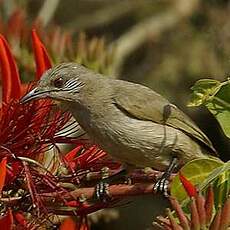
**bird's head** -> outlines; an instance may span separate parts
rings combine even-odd
[[[74,63],[62,63],[52,68],[45,72],[38,83],[38,85],[21,99],[21,103],[23,103],[36,99],[46,98],[50,98],[59,101],[73,101],[81,91],[85,84],[85,81],[88,76],[90,71],[84,67],[78,64]]]

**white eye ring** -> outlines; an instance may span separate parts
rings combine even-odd
[[[69,79],[69,80],[65,82],[64,87],[61,89],[64,91],[68,91],[74,93],[75,93],[79,92],[80,88],[84,85],[82,82],[80,82],[78,78],[73,78],[75,79]]]

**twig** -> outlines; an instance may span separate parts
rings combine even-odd
[[[114,184],[109,186],[109,191],[110,195],[114,198],[118,198],[131,196],[144,195],[148,194],[153,193],[153,188],[154,184],[157,180],[158,177],[161,176],[162,172],[156,171],[152,171],[154,172],[147,174],[139,172],[141,171],[137,171],[133,173],[130,176],[132,182],[139,182],[131,185],[123,184]],[[90,187],[78,188],[68,193],[63,194],[63,197],[68,200],[71,199],[78,199],[78,198],[83,196],[87,199],[89,199],[93,198],[95,187],[93,186],[94,187]],[[52,199],[58,199],[59,196],[60,198],[60,193],[53,192],[51,193],[46,193],[38,194],[42,197],[49,200],[49,196]],[[101,174],[98,172],[93,172],[95,173],[91,173],[90,177],[86,178],[87,181],[97,181],[101,179]],[[170,182],[172,180],[175,175],[174,173],[170,178]]]
[[[112,22],[124,16],[125,16],[136,9],[139,9],[142,3],[142,1],[132,2],[134,1],[118,1],[116,4],[115,0],[113,4],[108,4],[104,7],[99,9],[94,12],[91,12],[87,14],[81,15],[82,14],[79,15],[66,25],[69,28],[77,28],[78,32],[80,30],[86,30],[88,29],[102,26],[107,25]]]
[[[161,173],[161,172],[154,172],[150,174],[144,174],[137,171],[131,177],[141,180],[139,179],[144,179],[152,182],[136,183],[131,185],[125,184],[113,184],[108,187],[108,191],[112,199],[111,201],[107,202],[95,202],[95,186],[89,187],[78,188],[72,191],[68,192],[64,191],[65,192],[54,192],[44,193],[38,194],[43,203],[46,203],[47,211],[60,215],[80,215],[84,214],[85,215],[89,213],[93,212],[102,208],[110,207],[117,202],[121,201],[121,198],[124,198],[141,195],[146,195],[150,194],[154,195],[153,191],[154,185],[153,181],[156,182],[156,173],[157,173],[158,177]],[[81,206],[66,206],[59,208],[53,206],[53,204],[62,203],[63,199],[67,202],[77,202],[90,203],[92,204],[81,209]],[[94,174],[94,179],[100,175]],[[171,180],[175,175],[172,175],[170,179]],[[99,208],[98,205],[103,205]]]
[[[37,17],[39,21],[40,22],[41,22],[44,27],[47,25],[52,18],[58,6],[59,2],[59,0],[46,0],[40,10]]]
[[[2,203],[9,205],[14,205],[18,202],[24,197],[21,196],[19,197],[12,197],[0,198],[0,202],[4,202]]]
[[[154,15],[151,17],[137,24],[126,33],[121,36],[121,37],[111,44],[111,48],[115,48],[115,53],[113,58],[112,71],[112,76],[118,76],[121,72],[124,61],[125,63],[126,58],[130,56],[132,52],[133,52],[148,40],[153,38],[156,39],[165,31],[170,29],[176,25],[180,21],[186,17],[190,16],[196,8],[198,4],[199,0],[191,0],[187,1],[183,0],[176,0],[174,6],[170,7],[170,9],[158,15]]]
[[[140,170],[136,171],[135,171],[129,175],[129,180],[130,178],[133,183],[142,182],[155,182],[157,178],[159,178],[162,174],[162,172],[158,171],[152,171],[152,172],[147,174]],[[101,172],[90,172],[86,174],[86,180],[89,181],[93,181],[97,180],[97,181],[101,179]],[[114,174],[118,173],[118,170],[110,170],[109,172],[109,176],[116,175]]]
[[[141,195],[144,195],[149,194],[153,192],[153,183],[136,183],[138,184],[131,185],[121,184],[117,185],[113,185],[109,186],[109,193],[113,198],[117,198]],[[77,189],[71,192],[70,192],[73,197],[81,197],[82,195],[89,199],[93,197],[95,189],[96,188],[93,187],[89,188],[85,188]]]
[[[130,179],[132,183],[141,183],[156,182],[159,177],[162,176],[163,172],[159,171],[152,170],[150,173],[146,173],[141,170],[134,170],[127,178],[124,174],[124,177],[118,175],[116,179],[113,179],[113,183],[125,182],[123,181],[129,179]],[[70,183],[74,183],[76,177],[79,181],[80,179],[81,184],[85,184],[90,185],[94,184],[100,180],[101,180],[101,173],[100,171],[94,172],[89,172],[85,171],[87,172],[83,172],[71,175],[64,175],[60,177],[59,176],[59,181],[65,183],[65,182]],[[109,176],[114,176],[119,173],[122,169],[116,169],[112,170],[109,170]],[[175,176],[173,173],[170,179],[170,180]]]
[[[36,191],[35,187],[32,181],[32,176],[30,172],[30,170],[28,166],[28,163],[24,161],[22,161],[25,171],[25,175],[27,182],[27,186],[32,200],[33,206],[33,207],[37,207],[38,206],[38,202],[36,194],[35,196]]]
[[[3,4],[3,11],[5,19],[10,17],[14,11],[16,7],[16,2],[13,0],[9,0],[7,1],[2,1],[1,4]]]
[[[123,184],[113,185],[109,186],[109,194],[114,198],[123,198],[132,196],[145,195],[153,193],[153,189],[154,183],[138,183],[131,185]],[[89,187],[87,188],[79,188],[75,190],[68,193],[63,194],[63,196],[66,200],[79,199],[79,197],[83,197],[87,199],[92,199],[94,195],[95,189],[94,187]],[[57,198],[57,200],[59,195],[60,197],[60,193],[54,192],[50,193],[43,193],[38,195],[41,196],[43,200],[45,200],[49,201]]]

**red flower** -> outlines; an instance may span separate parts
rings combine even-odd
[[[181,182],[189,197],[195,197],[197,194],[197,190],[195,186],[184,176],[183,175],[180,170],[179,172],[179,178]]]
[[[14,99],[16,100],[20,98],[21,94],[21,84],[18,72],[17,66],[10,51],[8,44],[2,35],[0,35],[0,60],[2,77],[3,89],[2,88],[3,94],[3,103],[9,103],[10,101]]]
[[[64,160],[66,161],[68,165],[73,171],[77,170],[81,171],[82,170],[88,170],[97,171],[104,167],[105,165],[111,169],[116,169],[120,168],[121,164],[117,162],[112,160],[108,155],[107,153],[100,149],[97,145],[93,145],[85,149],[83,144],[79,145],[64,156]]]
[[[62,129],[70,118],[70,114],[64,114],[60,111],[54,112],[52,103],[48,100],[44,101],[36,101],[25,104],[20,104],[19,101],[20,97],[24,94],[26,88],[30,88],[30,86],[22,84],[19,76],[18,69],[8,44],[4,37],[0,35],[0,62],[2,81],[2,93],[3,91],[2,104],[0,110],[0,159],[7,156],[12,168],[7,171],[8,177],[20,172],[20,164],[15,164],[16,157],[26,157],[35,158],[51,145],[55,142],[56,133]],[[50,59],[46,51],[44,46],[39,39],[35,31],[33,31],[33,44],[37,70],[37,80],[44,71],[51,67]],[[67,137],[60,139],[64,143],[68,138]]]
[[[6,171],[7,158],[5,156],[0,163],[0,197],[1,195],[2,189],[5,183]]]
[[[68,126],[68,122],[71,116],[56,109],[54,111],[54,106],[51,100],[39,100],[24,104],[19,103],[20,98],[31,88],[31,85],[21,83],[17,66],[8,44],[4,37],[0,35],[0,67],[1,71],[3,99],[0,108],[0,191],[4,190],[3,197],[6,201],[5,208],[6,211],[13,201],[18,211],[13,213],[10,210],[0,221],[1,228],[7,222],[15,222],[23,228],[30,228],[33,224],[44,220],[36,220],[36,214],[33,220],[34,208],[39,211],[55,213],[57,206],[52,206],[52,202],[45,205],[40,194],[56,192],[56,198],[61,206],[67,206],[76,205],[80,211],[82,219],[77,227],[83,229],[87,229],[86,215],[104,207],[96,205],[86,207],[73,198],[71,203],[66,202],[62,195],[69,192],[66,189],[61,187],[59,182],[65,177],[60,178],[56,177],[36,161],[50,147],[56,147],[56,144],[61,143],[75,144],[76,148],[65,155],[64,160],[68,169],[75,172],[74,177],[80,180],[77,175],[83,175],[88,169],[96,171],[105,166],[116,167],[120,165],[107,159],[107,154],[101,150],[96,146],[68,136],[65,131],[59,132]],[[33,50],[36,64],[36,80],[39,80],[43,72],[51,67],[51,61],[45,48],[34,29],[32,32]],[[17,201],[19,189],[23,191],[25,196],[25,201]],[[32,213],[32,221],[28,217],[27,212]],[[32,211],[25,211],[30,210],[32,206]]]
[[[70,217],[68,218],[66,218],[63,222],[60,227],[60,230],[76,230],[77,228],[75,221]]]
[[[2,217],[0,219],[0,225],[2,230],[12,230],[13,226],[13,217],[11,209],[9,209],[6,214]]]
[[[82,146],[80,145],[65,155],[65,158],[67,162],[71,163],[71,166],[75,169],[88,169],[91,167],[95,166],[95,163],[100,159],[101,159],[107,155],[103,150],[101,150],[96,146],[95,145],[86,150],[82,153],[81,153],[84,148],[82,144]]]
[[[78,223],[76,223],[73,219],[69,217],[70,218],[66,218],[63,222],[60,227],[60,230],[89,230],[89,227],[87,223],[86,219],[82,220]]]
[[[40,40],[35,30],[32,30],[33,49],[34,51],[36,66],[36,79],[39,80],[44,71],[50,68],[51,68],[51,59],[50,59],[45,47],[44,46]]]

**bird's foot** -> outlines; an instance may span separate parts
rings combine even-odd
[[[108,184],[109,176],[109,168],[107,167],[103,167],[101,170],[101,178],[102,178],[100,182],[95,186],[95,195],[96,199],[103,202],[107,202],[111,200],[111,197],[109,193],[109,182]]]
[[[131,177],[127,175],[128,176],[125,176],[124,180],[124,184],[128,185],[132,185],[132,181]]]
[[[101,180],[95,187],[95,193],[96,199],[100,201],[105,203],[111,200],[112,197],[110,196],[109,191],[109,183],[105,182],[107,181]]]
[[[109,192],[109,184],[121,178],[122,180],[125,176],[125,181],[129,184],[131,183],[131,179],[130,178],[126,176],[126,170],[124,169],[113,175],[109,176],[109,168],[107,167],[105,167],[101,169],[101,180],[95,187],[95,198],[100,201],[105,202],[111,201],[112,197]]]
[[[159,192],[163,194],[166,197],[170,196],[169,195],[168,191],[169,179],[173,171],[177,168],[178,164],[178,160],[177,157],[173,157],[171,161],[169,166],[162,176],[158,179],[154,186],[153,191],[155,193]]]
[[[165,197],[168,197],[169,195],[168,191],[169,179],[168,181],[169,176],[168,173],[164,173],[157,181],[154,186],[153,189],[154,194],[158,193],[162,193]]]

